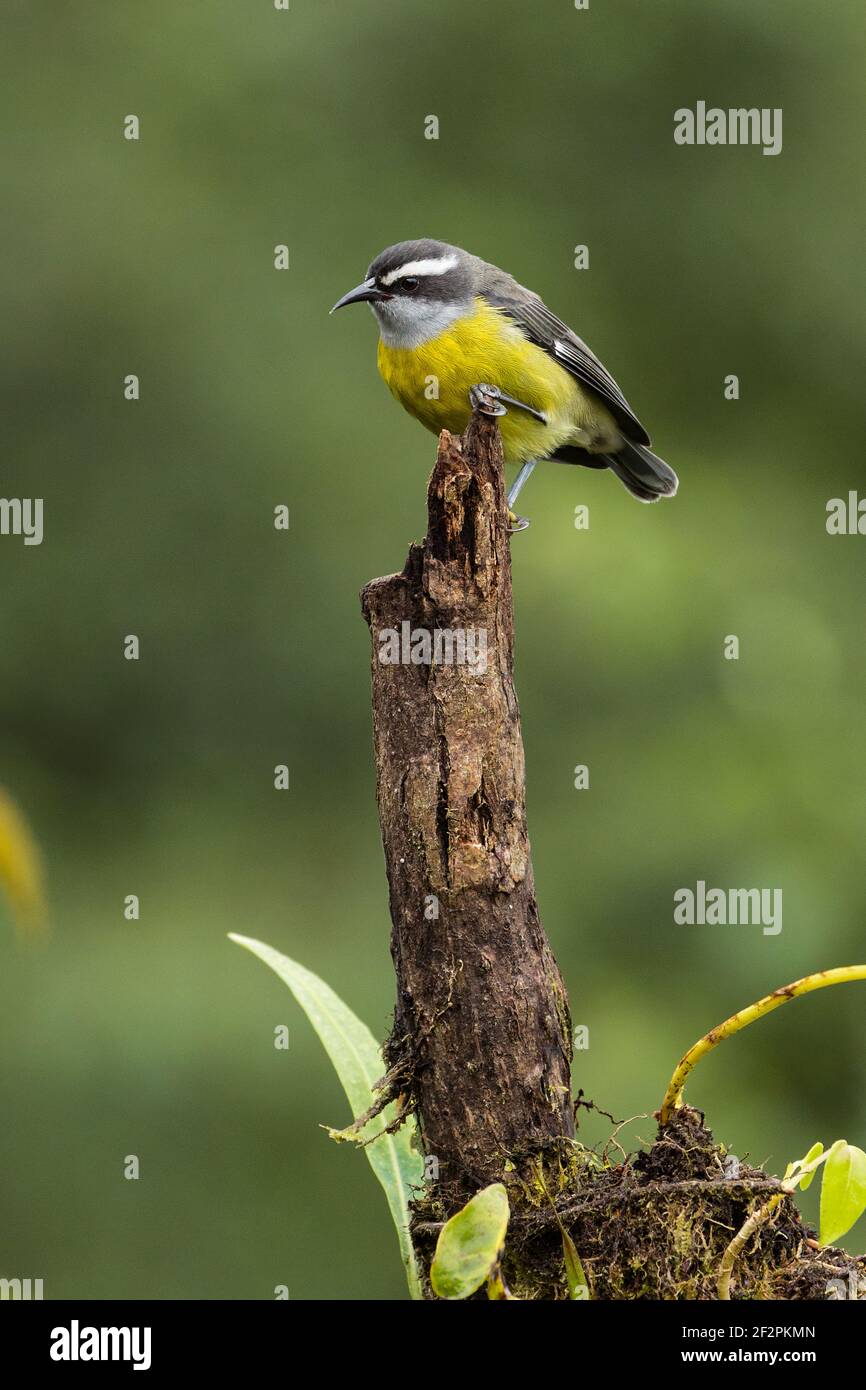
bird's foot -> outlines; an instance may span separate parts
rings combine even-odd
[[[509,508],[507,515],[508,519],[507,531],[511,534],[524,531],[529,527],[530,523],[529,519],[518,515]]]
[[[479,384],[470,388],[469,397],[473,409],[492,417],[499,417],[507,414],[507,406],[512,406],[528,413],[545,425],[548,421],[543,414],[524,402],[505,394],[496,386],[485,384]]]
[[[493,417],[499,417],[507,414],[506,408],[501,399],[502,394],[498,387],[486,384],[477,384],[469,389],[469,397],[472,408],[483,414]]]

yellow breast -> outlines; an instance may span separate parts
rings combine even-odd
[[[600,403],[583,391],[579,383],[538,346],[530,342],[511,319],[479,298],[474,311],[456,321],[441,334],[414,348],[396,348],[379,341],[378,366],[383,379],[404,408],[429,429],[437,433],[444,427],[457,434],[465,430],[471,411],[468,393],[473,384],[491,384],[545,414],[546,424],[513,407],[499,420],[506,463],[550,456],[561,444],[578,440],[580,430],[591,429],[600,412],[608,417]]]

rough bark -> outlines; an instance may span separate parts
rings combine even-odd
[[[570,1091],[571,1030],[566,992],[541,924],[535,899],[524,803],[524,758],[513,676],[514,639],[510,558],[499,434],[494,421],[476,413],[463,440],[443,432],[428,492],[429,527],[424,542],[411,547],[403,572],[369,582],[361,596],[372,639],[373,725],[379,811],[389,886],[397,999],[394,1028],[385,1052],[399,1088],[409,1095],[418,1116],[425,1153],[439,1160],[439,1192],[451,1208],[482,1185],[501,1176],[509,1160],[519,1168],[573,1134],[573,1108]],[[447,641],[436,661],[393,661],[395,635],[419,632],[464,634],[477,661],[446,660]]]

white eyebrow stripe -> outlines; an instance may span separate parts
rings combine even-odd
[[[388,287],[404,276],[440,275],[455,267],[458,262],[457,256],[452,254],[437,258],[431,258],[408,262],[394,270],[381,277],[381,283]]]

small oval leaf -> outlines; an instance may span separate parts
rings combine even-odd
[[[465,1299],[475,1292],[490,1275],[498,1263],[504,1243],[510,1212],[507,1193],[503,1184],[497,1182],[476,1193],[464,1207],[447,1222],[440,1233],[430,1273],[431,1284],[438,1297],[450,1300]]]
[[[841,1141],[834,1146],[825,1162],[820,1203],[820,1239],[822,1244],[829,1245],[848,1232],[866,1209],[866,1154],[860,1149]]]

